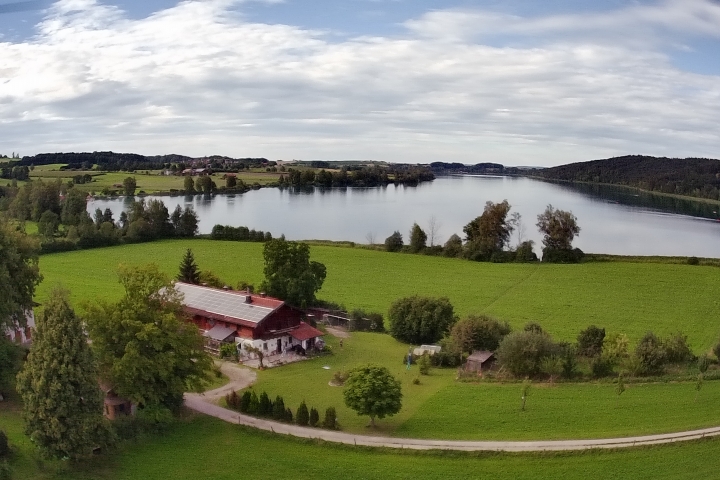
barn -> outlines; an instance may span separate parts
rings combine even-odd
[[[206,337],[208,349],[216,354],[223,343],[236,343],[241,352],[251,346],[260,350],[266,355],[280,354],[294,348],[313,349],[318,341],[324,334],[304,321],[305,313],[279,299],[248,292],[219,289],[176,281],[175,288],[183,297],[182,303],[185,311]]]

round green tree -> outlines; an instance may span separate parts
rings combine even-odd
[[[344,392],[344,401],[347,406],[356,411],[358,415],[368,415],[371,421],[370,426],[375,427],[375,418],[383,418],[394,415],[400,411],[402,404],[401,382],[393,377],[386,367],[369,365],[358,367],[350,371]]]

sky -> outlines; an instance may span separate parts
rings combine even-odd
[[[373,160],[415,163],[439,161],[467,163],[496,162],[508,165],[549,166],[629,154],[720,158],[720,0],[595,1],[581,0],[334,0],[105,0],[0,0],[0,154],[113,150],[151,155],[174,153],[195,156],[265,157],[274,160]]]

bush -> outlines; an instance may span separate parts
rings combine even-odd
[[[444,245],[443,250],[443,255],[447,257],[460,257],[463,251],[462,240],[457,234],[452,234]]]
[[[542,262],[551,263],[580,263],[584,257],[584,252],[578,248],[572,249],[556,249],[547,247],[543,249]]]
[[[354,309],[349,316],[349,331],[381,332],[379,333],[385,332],[383,315],[379,313],[369,313],[359,309]]]
[[[246,390],[243,394],[238,408],[241,413],[249,413],[250,407],[252,400],[251,401],[252,395],[250,391],[251,390]]]
[[[591,362],[591,370],[593,377],[598,378],[609,376],[613,373],[614,365],[613,359],[605,355],[597,355]]]
[[[291,410],[288,406],[288,408],[286,408],[285,417],[285,422],[289,423],[293,423],[293,415]]]
[[[707,355],[703,354],[705,355],[700,356],[697,361],[698,370],[703,374],[707,371],[709,367],[710,361]]]
[[[537,262],[538,258],[534,251],[534,241],[525,241],[520,244],[515,251],[514,262],[525,263]]]
[[[578,354],[588,357],[594,357],[599,355],[602,351],[606,333],[604,328],[599,328],[594,325],[590,325],[589,327],[579,333],[577,338],[578,350]]]
[[[497,357],[500,364],[506,368],[517,377],[533,376],[539,373],[542,360],[553,353],[553,345],[549,336],[543,333],[539,333],[531,331],[524,331],[509,333],[501,342],[497,351]]]
[[[247,413],[250,415],[256,415],[258,414],[259,406],[259,400],[257,395],[255,391],[253,389],[251,392],[250,400],[248,406]]]
[[[297,425],[303,426],[307,426],[309,423],[309,412],[305,402],[303,400],[297,410],[296,417],[296,421]]]
[[[665,349],[667,362],[672,363],[686,363],[692,361],[694,357],[687,340],[687,336],[679,332],[669,336],[662,342]]]
[[[566,344],[559,344],[557,347],[559,351],[562,361],[562,376],[567,379],[573,378],[575,376],[577,367],[576,350],[572,345]]]
[[[336,385],[343,385],[348,378],[348,373],[343,371],[336,371],[333,375],[331,382]]]
[[[238,358],[238,353],[237,348],[235,343],[223,343],[220,347],[219,351],[219,355],[221,359],[227,358],[234,359],[236,362]]]
[[[225,396],[227,406],[235,410],[240,410],[242,399],[237,393],[234,389],[233,391]]]
[[[268,394],[264,390],[259,398],[258,410],[257,412],[258,416],[265,417],[272,416],[273,411],[273,407],[272,403],[269,398]]]
[[[667,358],[666,352],[663,343],[652,332],[648,332],[640,341],[636,347],[635,352],[635,357],[639,362],[639,374],[653,375],[662,374]]]
[[[10,449],[7,436],[3,430],[0,430],[0,458],[4,458],[10,455]]]
[[[283,398],[279,394],[273,404],[272,411],[272,418],[277,421],[284,421],[286,414],[286,410]]]
[[[336,411],[334,407],[330,407],[326,409],[325,416],[323,422],[323,428],[333,430],[337,429],[337,418]]]
[[[698,257],[692,256],[687,259],[687,264],[690,265],[699,265],[699,261]]]
[[[396,231],[388,237],[387,237],[384,243],[386,251],[391,252],[398,252],[402,250],[403,246],[403,242],[402,235],[397,231]]]
[[[319,412],[314,407],[310,409],[309,420],[309,424],[311,427],[315,427],[318,425],[319,421]]]
[[[445,335],[456,320],[452,306],[447,298],[436,298],[413,296],[397,300],[391,305],[388,316],[390,321],[390,333],[396,339],[409,344],[432,344],[439,340]]]
[[[3,460],[1,461],[0,462],[0,480],[11,480],[12,476],[11,468],[10,467],[8,463],[4,460]]]
[[[504,337],[510,333],[511,329],[507,322],[501,323],[496,319],[484,315],[478,316],[471,315],[466,318],[459,321],[453,325],[450,334],[450,338],[454,346],[462,352],[470,353],[475,350],[482,350],[495,351]]]

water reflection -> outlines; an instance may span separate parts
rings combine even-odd
[[[461,236],[463,226],[482,213],[486,201],[499,202],[506,198],[523,219],[523,228],[514,234],[512,243],[530,239],[540,245],[540,235],[535,226],[536,218],[548,204],[575,213],[582,230],[574,245],[589,252],[642,255],[688,255],[720,257],[720,223],[716,222],[716,207],[710,204],[666,197],[615,187],[548,183],[525,178],[455,176],[440,178],[417,187],[391,186],[373,188],[259,189],[242,194],[160,197],[171,212],[177,206],[191,205],[200,214],[200,233],[208,233],[216,223],[269,231],[275,236],[285,234],[288,239],[314,239],[347,240],[365,244],[370,236],[380,243],[396,229],[407,240],[412,223],[416,222],[427,231],[430,220],[434,216],[439,226],[439,243],[444,243],[453,232]],[[90,201],[89,210],[110,208],[117,219],[120,211],[127,208],[128,201],[120,199]]]

